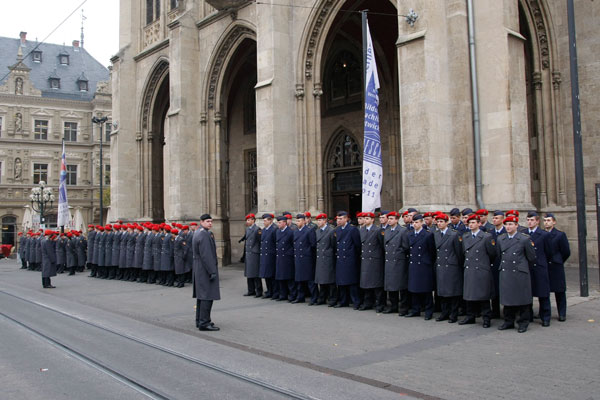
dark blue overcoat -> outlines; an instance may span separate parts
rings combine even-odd
[[[409,234],[409,266],[408,291],[415,293],[425,293],[433,291],[434,287],[434,263],[436,256],[435,244],[434,237],[432,233],[422,229],[417,235],[413,230]]]
[[[276,236],[275,231],[278,229],[272,224],[267,228],[263,228],[261,232],[260,262],[259,277],[262,278],[274,278],[276,270]]]
[[[302,227],[304,228],[293,231],[294,237],[294,249],[295,271],[295,282],[314,281],[315,275],[315,257],[316,235],[315,230],[309,227]]]
[[[536,260],[532,263],[530,263],[531,274],[532,294],[535,297],[549,297],[550,291],[550,283],[548,271],[548,261],[552,256],[552,251],[550,248],[549,237],[547,232],[538,227],[533,233],[529,235],[533,243],[536,254]]]
[[[290,228],[285,228],[284,230],[276,229],[276,269],[275,280],[291,280],[295,279],[294,262],[294,231]]]
[[[551,292],[566,292],[566,284],[564,264],[570,256],[570,246],[566,234],[555,228],[548,232],[548,236],[549,246],[552,252],[552,256],[548,260],[548,269]]]
[[[336,283],[339,285],[355,285],[359,283],[360,279],[360,256],[362,243],[361,242],[360,233],[358,229],[348,223],[343,227],[337,227],[335,230],[337,255],[336,253]]]

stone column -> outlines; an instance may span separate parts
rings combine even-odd
[[[257,7],[257,71],[256,102],[257,106],[258,206],[259,214],[265,212],[296,211],[298,207],[298,150],[294,124],[295,118],[294,75],[292,24],[293,7],[275,6],[262,4]],[[284,0],[280,3],[292,5],[292,0]]]

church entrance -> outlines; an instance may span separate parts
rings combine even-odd
[[[361,211],[361,195],[362,187],[361,176],[362,160],[360,147],[352,135],[346,129],[340,129],[334,136],[329,148],[327,159],[327,172],[328,192],[330,193],[329,210],[329,215],[333,216],[339,211],[348,211],[354,220],[357,212]]]

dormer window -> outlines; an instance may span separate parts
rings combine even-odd
[[[79,88],[79,90],[83,92],[83,91],[87,92],[88,90],[88,82],[86,81],[80,81],[78,82]]]
[[[32,60],[37,63],[41,63],[42,61],[42,52],[38,50],[34,50],[36,51],[32,51]]]
[[[59,60],[61,65],[69,65],[69,55],[64,53],[59,55]]]
[[[60,89],[60,79],[58,78],[49,78],[50,88],[53,89]]]

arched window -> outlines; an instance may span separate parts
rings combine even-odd
[[[331,169],[335,169],[349,167],[360,167],[362,164],[361,152],[359,146],[352,136],[345,131],[342,131],[337,134],[336,138],[331,147],[328,160],[328,167]]]
[[[362,63],[359,55],[347,50],[341,50],[332,57],[328,65],[327,78],[327,83],[325,87],[327,103],[327,108],[333,108],[340,107],[352,104],[360,104],[362,93]]]
[[[341,210],[349,211],[353,215],[361,209],[362,176],[361,172],[362,160],[361,148],[352,135],[348,132],[344,130],[340,130],[334,137],[332,141],[328,152],[326,161],[327,175],[327,181],[329,196],[329,210],[333,214]]]

